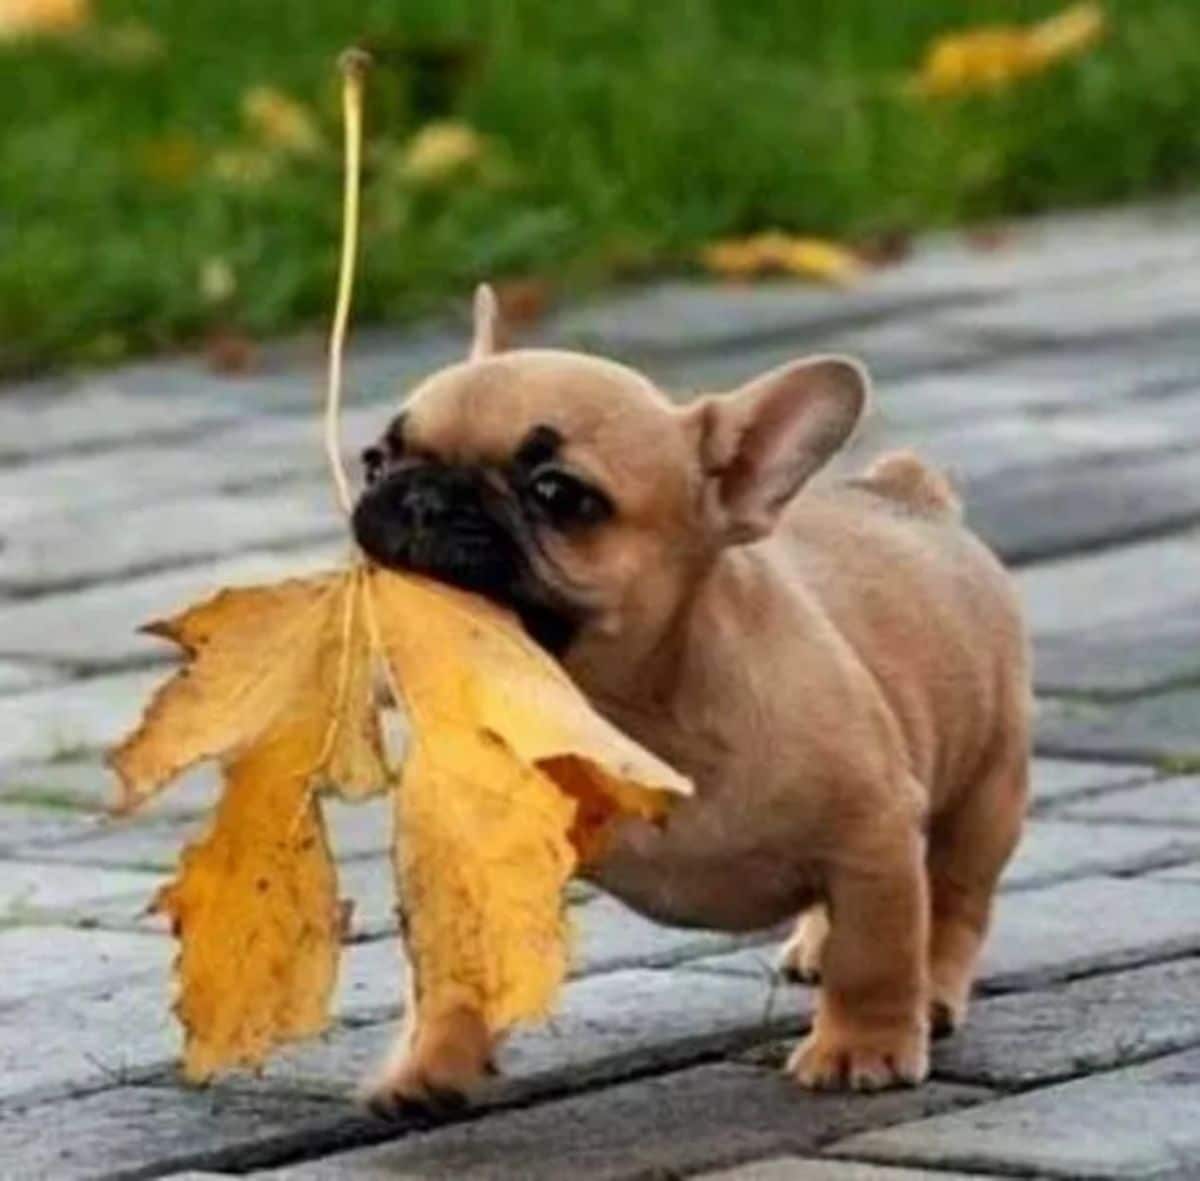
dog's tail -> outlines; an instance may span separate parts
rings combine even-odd
[[[896,451],[883,455],[874,462],[856,484],[878,494],[899,502],[917,512],[958,520],[962,515],[961,500],[945,475],[927,464],[911,451]]]

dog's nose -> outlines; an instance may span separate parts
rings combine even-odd
[[[404,518],[411,527],[416,529],[429,528],[446,515],[449,503],[444,491],[432,482],[421,481],[412,483],[401,493],[399,506]]]

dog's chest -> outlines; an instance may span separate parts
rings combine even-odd
[[[798,912],[816,893],[815,872],[803,854],[803,835],[813,820],[801,785],[779,771],[789,760],[781,760],[777,742],[745,743],[736,737],[756,728],[730,724],[738,707],[680,713],[641,706],[632,708],[597,702],[604,713],[631,736],[692,779],[696,794],[675,804],[661,827],[632,819],[621,823],[602,861],[586,870],[589,878],[633,908],[657,920],[675,925],[744,930],[767,927]]]

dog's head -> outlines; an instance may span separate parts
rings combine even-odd
[[[645,377],[619,364],[581,354],[547,350],[500,351],[496,301],[487,287],[476,296],[475,338],[469,359],[427,378],[363,457],[367,484],[354,512],[354,533],[365,554],[383,566],[417,572],[484,595],[514,609],[538,642],[560,653],[585,629],[613,638],[665,624],[688,598],[721,547],[754,541],[769,533],[789,500],[848,438],[864,407],[868,383],[860,366],[844,358],[824,357],[785,365],[731,393],[676,408]]]

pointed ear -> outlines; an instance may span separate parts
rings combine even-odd
[[[700,460],[706,479],[706,506],[723,538],[731,543],[753,541],[769,533],[786,505],[802,487],[847,441],[864,411],[869,395],[869,378],[863,366],[847,357],[825,356],[789,363],[752,381],[728,395],[707,399],[688,412],[698,417]]]
[[[507,338],[497,298],[493,289],[489,284],[483,283],[476,287],[473,304],[474,330],[469,359],[473,361],[481,360],[507,348]]]

